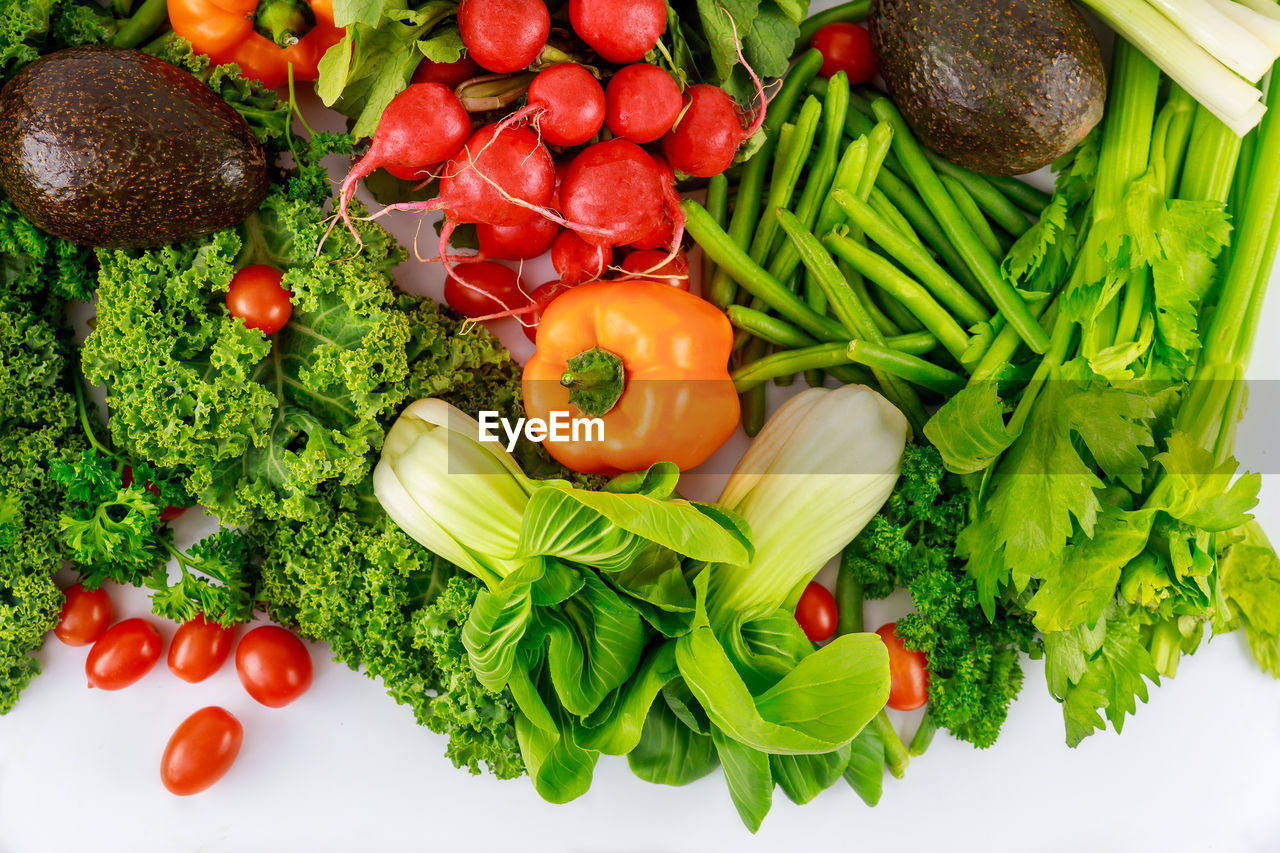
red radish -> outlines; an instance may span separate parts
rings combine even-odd
[[[634,143],[619,138],[587,146],[570,164],[563,179],[560,192],[563,213],[586,240],[597,244],[624,245],[651,233],[663,216],[665,198],[662,172],[647,153]],[[591,233],[581,233],[581,223],[597,229]]]
[[[622,268],[624,275],[619,276],[619,280],[650,280],[664,283],[682,290],[689,291],[691,285],[687,258],[683,250],[679,251],[673,256],[664,251],[653,249],[643,249],[631,252],[623,261]]]
[[[677,250],[683,237],[684,216],[680,203],[681,199],[675,185],[675,173],[666,159],[660,156],[651,157],[662,176],[662,185],[664,197],[664,216],[655,221],[649,233],[631,242],[629,246],[636,249],[669,249],[669,256]]]
[[[463,316],[473,318],[526,305],[530,302],[516,273],[508,267],[493,262],[482,261],[458,265],[451,270],[443,291],[446,302]]]
[[[569,0],[570,22],[575,33],[602,58],[614,64],[626,64],[640,61],[657,43],[666,26],[667,8],[665,0]]]
[[[510,115],[503,123],[514,123],[527,118],[537,127],[544,143],[566,147],[583,144],[597,134],[604,123],[605,111],[605,95],[597,79],[583,66],[571,63],[561,63],[540,72],[530,83],[527,93],[527,106]]]
[[[642,144],[655,141],[672,128],[683,106],[683,96],[675,80],[662,68],[646,63],[639,63],[620,68],[611,78],[605,90],[605,122],[612,135]]]
[[[526,260],[541,256],[549,250],[562,229],[557,222],[541,217],[536,217],[526,223],[510,226],[487,225],[482,223],[475,225],[479,244],[479,254],[485,258],[505,260]]]
[[[480,66],[494,73],[507,73],[520,70],[530,65],[542,51],[550,31],[550,17],[543,0],[462,0],[457,13],[459,30],[470,57]]]
[[[535,288],[530,294],[530,300],[538,307],[534,310],[523,314],[519,318],[526,336],[530,341],[536,344],[536,336],[541,317],[546,307],[557,297],[573,286],[559,280],[551,280]]]
[[[477,75],[479,69],[476,63],[468,56],[463,56],[454,62],[435,62],[429,59],[423,59],[413,74],[412,83],[438,82],[447,86],[452,89],[469,79]]]
[[[612,261],[612,248],[588,242],[572,231],[564,230],[556,239],[551,248],[551,261],[562,281],[567,285],[575,285],[588,281],[599,279]]]
[[[383,112],[367,154],[356,163],[341,185],[339,215],[354,233],[347,210],[359,180],[382,166],[400,179],[421,178],[434,167],[458,153],[470,133],[470,117],[450,88],[439,82],[412,84],[394,98]]]
[[[490,124],[477,131],[464,145],[461,151],[443,168],[438,197],[430,201],[410,202],[387,206],[377,216],[396,210],[443,210],[446,219],[439,238],[440,260],[449,266],[448,241],[455,227],[463,223],[481,223],[506,226],[526,223],[541,215],[558,222],[563,222],[547,205],[551,201],[555,185],[555,168],[549,152],[528,128]]]
[[[674,168],[687,175],[698,177],[709,177],[720,174],[731,166],[739,145],[757,131],[763,120],[763,111],[744,129],[742,114],[733,98],[721,88],[707,84],[695,84],[686,91],[687,105],[683,114],[672,130],[663,137],[663,151]]]

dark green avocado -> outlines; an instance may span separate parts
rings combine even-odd
[[[1077,10],[1066,0],[871,0],[868,23],[877,63],[890,94],[921,141],[945,158],[976,171],[1004,175],[1022,174],[1043,167],[1075,146],[1102,117],[1106,91],[1105,71],[1096,38]]]
[[[104,46],[86,46],[57,51],[27,65],[0,90],[0,184],[19,211],[44,230],[76,243],[105,248],[152,247],[188,239],[239,223],[257,208],[269,188],[265,151],[241,116],[197,79],[182,70],[141,52]]]

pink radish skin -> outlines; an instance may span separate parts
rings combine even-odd
[[[608,62],[621,65],[638,62],[654,47],[665,29],[667,13],[666,0],[569,0],[570,23],[575,32],[591,49]]]
[[[612,247],[589,243],[570,230],[565,230],[555,240],[551,249],[551,257],[552,263],[563,283],[570,286],[598,279],[602,276],[612,261]]]
[[[480,223],[476,225],[480,257],[507,260],[527,260],[538,257],[550,250],[555,240],[562,232],[561,226],[554,221],[541,217],[536,217],[526,223],[512,226],[491,225]]]
[[[502,123],[515,123],[528,118],[538,130],[544,142],[551,145],[567,147],[583,144],[596,135],[603,125],[605,116],[605,97],[603,89],[595,77],[582,66],[563,62],[539,73],[528,86],[527,106],[513,114]]]
[[[674,79],[662,68],[646,63],[639,63],[620,68],[611,78],[605,90],[605,123],[613,135],[640,144],[656,141],[674,125],[683,106],[683,96]]]
[[[574,228],[587,241],[603,245],[624,245],[651,233],[663,216],[664,200],[663,175],[650,156],[638,146],[626,140],[614,139],[586,147],[569,165],[560,188],[560,197],[565,218],[576,224],[586,224],[594,230],[586,234],[579,226]]]
[[[415,71],[412,78],[412,83],[439,82],[454,90],[462,83],[478,74],[480,69],[470,57],[464,56],[453,62],[437,62],[427,59],[423,59]]]
[[[550,20],[547,8],[541,0],[462,0],[457,13],[461,37],[471,59],[484,69],[496,73],[508,73],[520,70],[534,62],[544,47],[550,30]]]
[[[347,210],[359,181],[381,166],[402,180],[416,180],[427,176],[434,167],[458,153],[471,133],[470,117],[450,88],[440,83],[431,82],[411,85],[391,100],[380,119],[367,154],[356,163],[341,185],[339,215],[348,226],[352,228]]]
[[[709,84],[696,84],[686,92],[687,105],[684,113],[673,129],[662,138],[663,152],[674,167],[682,173],[697,177],[709,177],[723,173],[731,165],[739,145],[755,131],[754,126],[749,133],[744,129],[741,114],[734,99],[720,88]]]

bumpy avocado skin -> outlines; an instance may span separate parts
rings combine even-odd
[[[19,210],[41,228],[67,240],[91,246],[113,248],[153,247],[188,239],[239,223],[258,207],[269,187],[265,152],[243,118],[202,83],[184,71],[138,51],[101,46],[67,48],[28,64],[0,90],[0,185]]]
[[[1038,170],[1074,147],[1103,116],[1107,78],[1097,40],[1082,17],[1067,0],[871,0],[868,23],[878,67],[897,106],[922,142],[946,158],[981,173],[1008,175]]]

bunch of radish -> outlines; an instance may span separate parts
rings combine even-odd
[[[665,69],[643,61],[665,31],[667,8],[663,0],[569,0],[567,17],[578,42],[558,30],[551,46],[552,24],[544,0],[461,0],[457,18],[466,53],[455,63],[422,62],[411,82],[385,109],[366,155],[356,163],[340,188],[338,216],[350,226],[348,207],[359,181],[380,167],[402,180],[425,184],[438,178],[436,199],[396,204],[383,210],[443,211],[438,255],[450,274],[445,299],[464,315],[478,319],[517,315],[532,339],[542,307],[567,288],[605,277],[657,280],[688,288],[687,264],[681,247],[684,231],[675,174],[705,179],[729,168],[740,146],[759,129],[764,113],[763,91],[749,112],[716,85],[696,84],[683,89]],[[494,272],[494,261],[523,261],[549,252],[559,278],[531,290],[516,277]],[[468,97],[469,88],[482,84],[491,92],[505,80],[523,91],[523,105],[493,111],[497,98]],[[463,223],[474,225],[479,250],[473,253],[451,250],[450,237]]]

